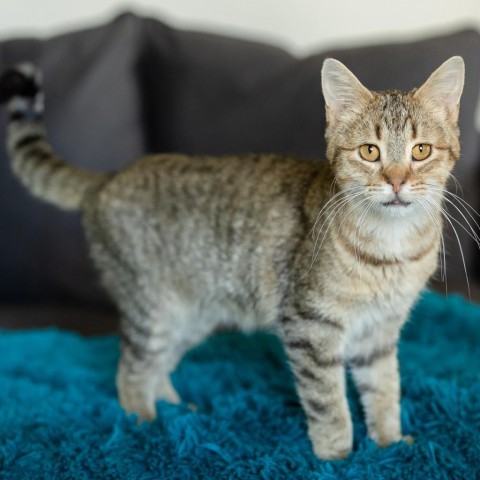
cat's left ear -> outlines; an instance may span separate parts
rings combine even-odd
[[[454,56],[442,64],[428,79],[418,90],[413,97],[429,100],[446,109],[449,120],[456,123],[458,119],[460,98],[462,93],[464,84],[465,68],[463,59],[459,56]]]

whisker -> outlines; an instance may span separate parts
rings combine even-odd
[[[330,221],[325,230],[324,234],[320,243],[317,248],[318,239],[321,233],[322,229],[319,230],[319,234],[317,237],[312,254],[312,260],[309,268],[304,276],[308,274],[313,266],[321,250],[321,248],[326,237],[333,222],[338,214],[341,210],[343,206],[347,204],[352,198],[356,197],[362,193],[360,193],[345,199],[346,201],[342,203],[339,207],[337,207],[335,212],[330,213],[329,218],[333,213],[333,217]],[[364,199],[357,203],[357,205],[361,203],[368,199]],[[329,219],[327,218],[322,225],[322,228],[326,221]],[[353,209],[352,209],[346,214],[348,215]]]
[[[464,195],[463,189],[461,185],[455,176],[450,172],[447,174],[454,180],[456,192],[458,192],[458,189],[460,189],[461,194]]]
[[[342,208],[342,206],[346,204],[351,200],[361,195],[360,191],[359,193],[354,193],[347,196],[336,202],[336,206],[332,206],[330,209],[325,212],[326,217],[323,222],[318,231],[317,238],[316,236],[314,247],[312,254],[312,258],[313,258],[317,243],[320,235],[325,224],[330,218],[333,214],[335,216],[338,211]],[[327,229],[328,231],[328,226]]]
[[[335,175],[331,185],[330,191],[330,195],[332,196],[334,191],[335,191],[335,187],[337,182],[337,178]]]
[[[461,198],[457,196],[451,192],[445,191],[444,193],[452,198],[452,200],[456,200],[458,202],[458,206],[464,209],[465,213],[475,222],[476,226],[480,229],[480,227],[473,215],[474,214],[478,217],[480,218],[480,214],[467,202]],[[444,199],[447,199],[446,195]]]
[[[420,198],[419,202],[424,209],[431,220],[438,234],[441,241],[440,270],[441,268],[441,279],[445,282],[446,294],[448,294],[447,267],[446,269],[446,252],[443,231],[442,226],[438,222],[433,211],[430,206],[425,204]]]
[[[353,190],[358,189],[358,187],[353,187],[340,191],[327,201],[326,203],[320,210],[316,217],[314,224],[311,229],[307,235],[307,237],[314,232],[316,226],[321,217],[322,213],[327,209],[327,210],[331,207],[332,207],[337,203],[342,200],[342,198],[338,199],[331,205],[330,204],[336,197],[341,196],[341,195]]]
[[[466,278],[467,288],[469,299],[471,302],[471,295],[470,286],[468,278],[468,274],[467,272],[465,259],[462,246],[457,232],[453,224],[447,215],[444,215],[445,219],[448,221],[452,228],[457,240],[460,251]],[[432,201],[427,197],[425,197],[425,200],[438,208],[438,206]],[[441,211],[443,215],[444,214],[444,210],[442,209]]]
[[[471,238],[476,242],[478,247],[480,248],[480,236],[476,233],[474,228],[470,224],[468,220],[458,207],[451,201],[447,198],[443,197],[440,193],[433,193],[446,201],[454,207],[459,213],[465,221],[469,228],[470,228],[471,232],[468,231],[467,228],[451,215],[444,209],[446,214],[448,214],[452,220],[453,220],[464,229]],[[472,219],[480,231],[480,227],[476,221],[472,217]]]
[[[370,201],[367,205],[364,210],[360,215],[359,220],[358,219],[354,238],[354,248],[356,261],[359,268],[360,273],[361,273],[361,269],[360,260],[358,256],[357,243],[357,238],[360,232],[361,227],[365,219],[368,212],[374,204],[374,200],[370,200]]]
[[[472,212],[478,217],[480,218],[480,213],[464,199],[450,191],[444,188],[428,183],[424,184],[439,192],[443,194],[449,195],[461,203],[464,208],[468,209]]]

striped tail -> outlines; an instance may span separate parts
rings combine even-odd
[[[7,123],[7,147],[11,162],[13,172],[32,194],[65,210],[74,210],[80,208],[87,192],[101,185],[107,178],[106,174],[91,172],[69,165],[56,155],[46,138],[43,120],[43,93],[41,87],[41,74],[35,67],[29,64],[23,64],[13,69],[6,71],[0,78],[0,103],[6,103],[9,116]]]

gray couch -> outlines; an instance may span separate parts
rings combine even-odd
[[[144,153],[175,151],[216,154],[248,152],[282,152],[321,161],[324,157],[324,104],[321,92],[320,71],[324,58],[333,57],[345,62],[370,89],[400,88],[407,89],[420,85],[435,68],[451,55],[462,55],[466,63],[466,83],[461,108],[462,156],[455,173],[463,187],[465,199],[479,210],[480,194],[475,187],[479,179],[480,141],[474,126],[474,115],[480,88],[480,35],[472,29],[409,43],[343,49],[318,53],[305,58],[297,58],[277,47],[254,42],[202,33],[175,30],[156,20],[125,13],[107,25],[43,40],[17,39],[0,42],[0,70],[25,60],[39,64],[44,71],[47,103],[46,121],[51,141],[58,152],[72,163],[94,170],[116,170]],[[12,176],[4,147],[4,114],[0,127],[0,250],[2,257],[0,276],[0,326],[17,327],[56,325],[92,333],[107,331],[115,327],[115,314],[90,262],[78,215],[60,211],[31,197]],[[466,284],[461,259],[454,234],[448,232],[448,291],[465,291]],[[475,244],[463,230],[459,230],[471,282],[480,280],[479,256]]]

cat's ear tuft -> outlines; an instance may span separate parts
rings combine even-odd
[[[357,78],[347,67],[337,60],[329,58],[324,61],[322,71],[322,88],[326,104],[327,116],[328,121],[333,121],[346,111],[356,111],[369,100],[373,98],[372,93],[365,87],[361,83]]]
[[[418,98],[423,98],[445,108],[449,119],[454,122],[458,121],[459,105],[464,83],[465,67],[462,57],[458,56],[454,56],[446,61],[436,70],[432,74],[428,79],[417,91],[414,96]]]

